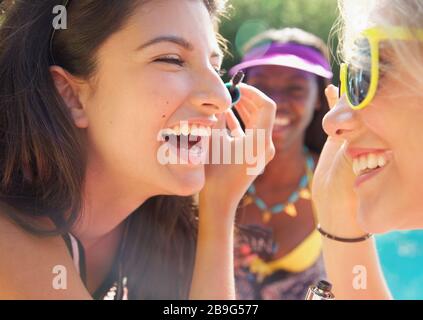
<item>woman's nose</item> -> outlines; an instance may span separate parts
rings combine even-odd
[[[207,70],[193,80],[195,89],[191,97],[191,103],[197,107],[207,112],[212,114],[221,113],[228,109],[231,105],[232,101],[230,94],[224,83],[216,71],[212,68],[209,70]]]
[[[323,120],[323,129],[329,136],[334,137],[342,138],[346,139],[352,135],[358,130],[359,126],[358,112],[351,109],[346,100],[344,95],[337,103],[325,116]]]

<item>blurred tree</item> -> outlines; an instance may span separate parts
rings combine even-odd
[[[265,30],[271,28],[298,27],[315,34],[330,44],[331,52],[336,52],[337,41],[334,39],[333,43],[329,43],[329,34],[338,14],[337,5],[337,0],[229,0],[231,7],[229,11],[228,18],[224,19],[220,29],[221,33],[229,42],[229,47],[230,51],[233,56],[228,56],[224,63],[223,69],[228,69],[240,60],[243,45],[252,37]],[[336,62],[332,61],[335,71],[335,75],[334,79],[338,80]]]

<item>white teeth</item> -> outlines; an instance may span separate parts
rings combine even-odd
[[[372,154],[371,153],[368,157],[368,168],[373,169],[377,167],[378,165],[378,159],[376,155]]]
[[[367,160],[366,156],[361,156],[359,159],[360,171],[361,169],[361,171],[366,169],[367,167]]]
[[[190,128],[188,124],[189,123],[183,123],[182,122],[180,131],[182,135],[188,136],[190,133]]]
[[[378,159],[378,166],[380,167],[384,167],[386,164],[386,160],[383,156],[379,156]]]
[[[180,135],[181,133],[181,131],[179,125],[176,125],[173,129],[173,130],[175,134],[176,135]]]
[[[167,128],[168,129],[164,129],[161,131],[162,135],[174,135],[175,133],[175,131],[173,129]]]
[[[201,136],[206,137],[211,136],[211,129],[210,127],[200,126],[198,128],[198,135]]]
[[[356,159],[354,159],[353,162],[353,170],[355,175],[358,176],[360,172],[360,168],[359,161]]]
[[[198,136],[198,130],[199,132],[198,127],[198,126],[194,124],[193,126],[192,124],[190,131],[192,135],[197,136]]]
[[[383,167],[387,164],[387,160],[384,154],[367,154],[354,159],[353,160],[353,170],[355,175],[358,176],[362,175],[365,172],[379,167]]]
[[[181,126],[177,125],[172,128],[168,128],[160,130],[160,135],[162,136],[173,135],[182,135],[186,136],[190,135],[195,136],[206,137],[211,136],[211,127],[199,125],[194,124],[190,125],[186,122],[181,122]]]
[[[286,126],[291,124],[292,120],[286,117],[276,117],[275,120],[274,124],[282,126]]]

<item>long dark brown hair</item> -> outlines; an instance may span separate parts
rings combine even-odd
[[[277,43],[293,43],[302,45],[310,48],[320,53],[329,61],[329,50],[325,42],[315,35],[298,28],[285,28],[283,29],[271,29],[259,34],[246,43],[243,49],[243,52],[247,52],[254,48],[264,44]],[[325,142],[326,142],[327,136],[322,127],[322,119],[329,110],[328,103],[324,93],[326,86],[330,83],[329,80],[321,77],[317,77],[319,98],[318,99],[319,107],[315,112],[312,120],[306,130],[305,143],[308,148],[313,151],[320,154]]]
[[[55,88],[49,69],[54,62],[76,76],[88,78],[96,72],[96,51],[107,38],[122,27],[136,7],[152,0],[96,0],[70,1],[67,10],[69,28],[65,30],[56,30],[51,47],[53,7],[64,4],[65,0],[10,0],[5,14],[0,21],[0,201],[10,208],[6,213],[27,231],[46,236],[63,234],[69,231],[79,216],[83,206],[82,187],[84,180],[87,155],[80,130],[75,127],[67,108]],[[127,241],[130,244],[124,252],[123,267],[128,277],[128,288],[131,299],[186,299],[189,295],[195,255],[197,228],[197,212],[192,197],[157,196],[149,199],[131,214]],[[225,0],[202,0],[206,6],[217,25],[224,8]],[[51,219],[57,227],[51,231],[41,227],[37,222],[41,217]]]

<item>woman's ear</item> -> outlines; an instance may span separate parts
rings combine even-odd
[[[79,93],[79,86],[70,74],[60,66],[51,66],[50,71],[54,84],[58,93],[59,93],[69,110],[73,120],[76,127],[84,129],[88,127],[88,118],[85,110],[80,100]]]

